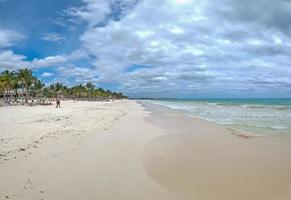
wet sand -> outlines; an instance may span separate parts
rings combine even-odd
[[[146,171],[150,176],[164,187],[188,199],[211,200],[246,200],[286,200],[291,198],[291,143],[290,139],[285,138],[250,138],[242,137],[233,131],[203,120],[188,117],[173,110],[157,106],[147,104],[147,110],[156,110],[148,120],[149,121],[166,129],[169,134],[155,138],[147,144],[144,157],[144,163]]]

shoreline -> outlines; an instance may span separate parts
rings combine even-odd
[[[139,102],[146,105],[148,104],[150,105],[151,104],[158,107],[162,107],[162,108],[178,112],[187,116],[187,117],[194,118],[212,123],[230,130],[233,131],[233,134],[239,137],[245,138],[245,139],[261,137],[267,137],[272,138],[281,137],[286,138],[290,140],[291,139],[290,135],[285,132],[280,132],[270,134],[260,133],[259,133],[254,130],[245,130],[242,128],[233,127],[229,124],[224,124],[199,116],[192,113],[185,112],[185,110],[181,108],[173,108],[169,106],[157,103],[146,101],[148,100],[140,100]],[[270,127],[266,127],[268,133],[271,129],[272,131],[277,130],[281,130],[281,129]],[[244,127],[244,128],[249,127],[254,127],[259,128],[255,126],[246,125],[241,125],[241,127],[245,126]],[[287,128],[286,126],[284,129]],[[259,131],[262,132],[262,131],[263,130]]]
[[[228,127],[218,123],[205,119],[202,118],[197,116],[189,115],[185,113],[181,110],[179,109],[175,109],[162,105],[155,104],[147,102],[143,102],[139,101],[139,103],[143,105],[145,108],[146,110],[148,107],[148,111],[152,111],[155,107],[157,109],[161,108],[165,110],[167,112],[176,112],[187,117],[187,118],[191,118],[203,121],[207,121],[208,123],[213,124],[231,131],[232,132],[231,134],[235,135],[235,136],[247,139],[254,138],[263,137],[263,136],[256,134],[252,132],[243,131],[238,129]],[[149,108],[152,107],[154,108]]]
[[[291,140],[256,137],[248,139],[234,135],[232,131],[222,126],[197,118],[190,117],[177,111],[155,105],[146,105],[146,110],[154,110],[151,117],[147,119],[151,122],[166,129],[169,134],[153,139],[147,146],[144,160],[147,172],[154,179],[165,187],[185,197],[187,199],[249,199],[264,200],[268,199],[285,200],[289,199],[291,194],[291,171],[289,170],[291,166]]]
[[[127,100],[112,102],[78,102],[74,103],[66,102],[61,110],[51,107],[0,107],[1,111],[7,114],[1,116],[0,127],[6,135],[11,135],[17,141],[10,144],[14,148],[21,136],[34,141],[41,131],[46,137],[38,142],[35,147],[12,153],[8,160],[0,164],[0,200],[9,198],[17,200],[46,199],[107,199],[111,200],[128,199],[135,199],[146,200],[150,199],[187,200],[195,199],[206,200],[230,200],[234,199],[243,200],[247,199],[264,200],[289,200],[291,188],[291,149],[289,141],[282,142],[261,138],[254,138],[246,139],[233,135],[230,130],[204,120],[192,118],[173,110],[167,109],[154,105],[145,105],[139,101]],[[17,128],[13,128],[2,126],[5,122],[13,123]],[[26,130],[32,130],[28,135],[23,135]]]

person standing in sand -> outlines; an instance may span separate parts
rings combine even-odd
[[[56,99],[56,108],[60,108],[60,98],[58,96]]]
[[[60,106],[62,95],[62,91],[58,91],[56,97],[56,108],[60,108]]]

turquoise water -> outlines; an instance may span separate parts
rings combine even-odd
[[[192,100],[186,99],[158,99],[156,100],[151,100],[152,103],[166,106],[173,109],[177,109],[191,116],[193,116],[217,123],[226,127],[238,130],[242,132],[259,136],[274,135],[291,135],[291,99],[196,99]]]

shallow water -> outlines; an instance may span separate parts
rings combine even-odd
[[[166,106],[170,108],[179,110],[191,116],[193,116],[217,123],[224,126],[241,131],[245,133],[252,134],[259,136],[273,136],[284,135],[291,136],[291,99],[204,99],[186,100],[169,99],[165,100],[151,100],[151,103]]]

